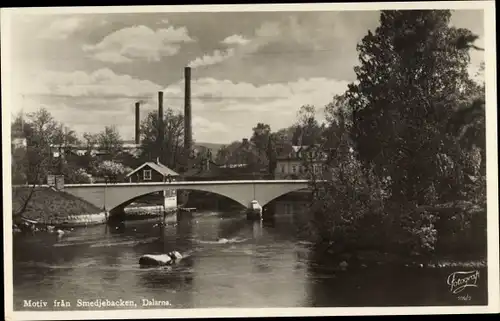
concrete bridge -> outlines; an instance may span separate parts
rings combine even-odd
[[[64,190],[68,193],[81,198],[100,208],[104,208],[108,211],[126,206],[138,198],[147,194],[168,190],[193,190],[209,192],[221,195],[229,198],[239,203],[247,208],[252,200],[257,200],[262,207],[277,198],[288,193],[308,188],[309,180],[233,180],[231,181],[187,181],[165,182],[98,184],[68,184],[64,186]]]

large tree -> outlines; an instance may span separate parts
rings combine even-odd
[[[262,123],[258,123],[252,130],[252,136],[250,140],[254,145],[257,150],[261,155],[265,155],[268,147],[270,134],[271,134],[271,129],[270,125]]]
[[[36,111],[25,116],[21,114],[13,121],[12,128],[13,138],[25,138],[26,146],[15,146],[13,143],[13,179],[15,179],[15,183],[23,183],[27,182],[30,186],[30,190],[23,199],[19,208],[14,209],[14,214],[22,214],[27,208],[37,185],[43,184],[48,174],[54,171],[54,166],[60,162],[52,157],[51,146],[59,143],[63,137],[64,127],[54,119],[52,115],[44,107]]]
[[[316,110],[314,106],[310,105],[301,106],[297,114],[297,122],[295,126],[295,130],[293,138],[294,144],[295,145],[309,146],[319,144],[321,141],[322,134],[324,127],[320,125],[316,117]]]
[[[141,125],[141,142],[144,160],[156,160],[156,158],[162,158],[168,167],[175,169],[185,166],[184,154],[185,154],[183,141],[184,139],[184,117],[181,112],[177,112],[169,108],[164,113],[163,123],[164,127],[163,148],[160,148],[158,138],[158,114],[151,111]],[[163,150],[163,155],[159,155],[161,150]]]
[[[357,82],[350,85],[346,95],[352,118],[352,138],[356,144],[359,157],[366,169],[372,168],[379,177],[390,177],[392,181],[392,191],[395,198],[422,203],[426,201],[429,193],[434,187],[440,164],[438,155],[445,155],[454,160],[453,174],[448,175],[448,185],[462,186],[458,163],[460,151],[447,130],[448,120],[469,97],[473,88],[467,69],[469,62],[469,50],[477,37],[468,30],[450,26],[451,11],[447,10],[395,11],[382,11],[379,26],[374,32],[369,31],[358,46],[360,66],[356,67]]]
[[[24,126],[27,148],[27,155],[28,163],[27,174],[28,182],[33,183],[41,183],[45,180],[48,173],[54,170],[54,166],[58,164],[58,160],[52,157],[51,146],[55,144],[60,135],[61,126],[45,108],[42,108],[37,111],[27,115],[27,122]]]
[[[97,136],[97,143],[100,149],[106,153],[106,158],[111,160],[115,159],[118,155],[123,149],[123,141],[115,125],[111,126],[105,126],[104,130],[100,132]]]
[[[57,147],[58,155],[56,164],[57,168],[55,171],[61,174],[66,170],[63,169],[67,166],[68,160],[71,156],[73,147],[77,146],[80,144],[79,140],[75,131],[66,126],[62,124],[58,124],[54,134],[53,143]]]

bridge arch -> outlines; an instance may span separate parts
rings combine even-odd
[[[291,192],[307,188],[309,182],[305,180],[270,180],[268,181],[215,181],[156,183],[128,183],[106,184],[72,184],[64,186],[66,191],[91,203],[98,207],[103,208],[110,211],[144,195],[165,190],[192,190],[208,192],[224,196],[246,207],[255,199],[263,206],[275,199],[281,196]]]
[[[233,201],[245,207],[249,204],[243,204],[239,201],[232,198],[226,195],[219,193],[211,191],[205,191],[200,189],[186,188],[170,188],[170,190],[183,191],[191,191],[208,192],[208,193],[224,197]],[[149,192],[145,194],[139,195],[122,203],[115,206],[115,207],[108,209],[107,207],[107,210],[112,211],[119,208],[124,207],[130,204],[136,200],[139,199],[144,196],[160,192],[169,188],[162,188],[164,189],[159,189],[155,191]]]

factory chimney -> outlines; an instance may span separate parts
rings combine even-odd
[[[164,137],[163,110],[163,92],[159,90],[158,95],[158,135],[157,139],[159,155],[160,162],[163,162],[163,141]]]
[[[135,105],[135,144],[140,144],[140,102],[136,102]]]
[[[185,96],[184,119],[184,146],[187,153],[190,154],[192,147],[192,124],[191,101],[191,68],[186,66],[184,71],[185,79]]]

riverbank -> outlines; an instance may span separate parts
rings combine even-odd
[[[61,226],[72,227],[106,223],[107,215],[103,210],[84,200],[63,191],[60,191],[50,187],[35,187],[33,191],[31,187],[14,187],[12,193],[12,207],[13,223],[18,224],[25,224]],[[19,212],[29,197],[29,200],[24,211],[20,213]]]
[[[327,263],[328,266],[333,267],[339,270],[344,270],[354,268],[369,268],[379,266],[385,266],[413,268],[454,268],[477,269],[483,269],[487,267],[487,261],[485,257],[480,257],[473,259],[466,259],[459,257],[440,257],[436,256],[423,258],[418,258],[404,257],[391,253],[376,251],[362,251],[346,254],[338,254],[328,251],[313,249],[312,254],[312,259],[323,264]]]

